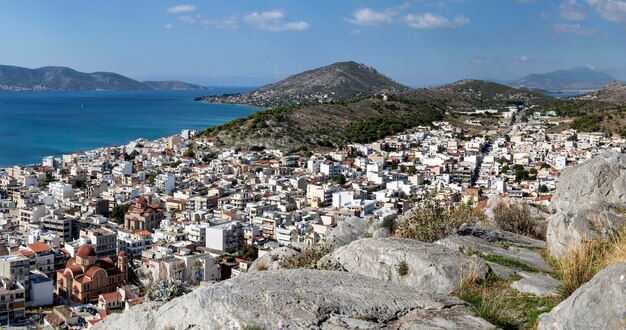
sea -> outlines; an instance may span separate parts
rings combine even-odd
[[[83,91],[61,92],[0,92],[0,168],[18,165],[40,164],[44,156],[57,156],[78,151],[84,151],[106,146],[121,145],[138,138],[154,139],[179,133],[184,129],[192,129],[199,130],[238,118],[247,116],[261,109],[253,107],[236,105],[211,104],[194,101],[195,97],[249,91],[253,88],[231,87],[197,91]]]

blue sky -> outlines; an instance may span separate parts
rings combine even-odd
[[[518,78],[530,73],[582,66],[590,66],[626,81],[626,0],[411,0],[407,1],[359,0],[274,0],[258,1],[242,0],[164,1],[150,0],[55,0],[2,0],[0,4],[0,63],[30,67],[53,65],[69,66],[82,71],[113,71],[133,77],[214,76],[236,76],[255,77],[273,81],[294,73],[339,61],[352,60],[365,63],[403,83],[414,86],[432,85],[468,78],[505,80]]]

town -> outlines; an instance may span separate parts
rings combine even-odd
[[[139,139],[125,145],[44,158],[41,165],[12,167],[0,170],[0,266],[1,298],[0,323],[5,326],[30,326],[43,325],[54,328],[90,328],[111,313],[119,313],[145,301],[164,301],[169,297],[268,266],[253,261],[282,247],[302,251],[324,245],[342,223],[363,224],[382,223],[406,213],[420,201],[431,197],[442,203],[465,203],[473,206],[493,195],[518,200],[541,207],[549,204],[562,171],[610,149],[622,152],[626,141],[621,137],[600,133],[585,133],[570,129],[554,132],[548,130],[560,120],[552,114],[536,112],[531,108],[513,106],[499,110],[478,110],[460,126],[447,121],[434,122],[432,126],[418,127],[370,144],[351,144],[340,150],[286,154],[283,150],[254,146],[232,150],[216,137],[194,137],[196,131],[184,130],[180,134],[152,141]],[[484,116],[498,119],[497,127],[478,134],[468,134],[468,127],[481,127]],[[383,226],[370,235],[381,238],[390,235]]]

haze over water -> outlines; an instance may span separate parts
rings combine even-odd
[[[217,94],[249,91],[245,88],[216,88],[206,91],[97,91],[75,92],[30,92],[0,93],[0,168],[21,164],[41,163],[42,157],[50,155],[59,156],[63,154],[94,149],[99,147],[124,144],[138,138],[154,139],[178,133],[183,129],[201,129],[223,123],[233,119],[246,116],[259,110],[252,107],[233,105],[207,104],[193,101],[194,97]]]

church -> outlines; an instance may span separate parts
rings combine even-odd
[[[78,250],[75,257],[71,258],[67,263],[65,268],[57,271],[57,275],[56,292],[58,296],[78,302],[83,303],[87,303],[97,301],[99,295],[107,293],[116,292],[117,288],[127,283],[128,277],[128,258],[124,252],[120,252],[118,255],[117,265],[109,257],[97,259],[95,249],[90,245],[83,245]]]

